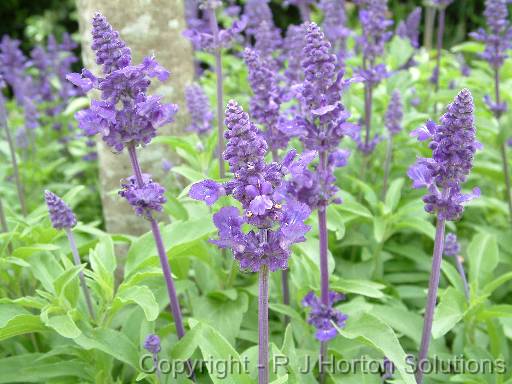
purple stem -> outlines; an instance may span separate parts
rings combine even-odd
[[[416,374],[416,378],[417,384],[422,384],[423,378],[422,361],[427,358],[431,336],[434,312],[436,303],[440,274],[442,258],[444,246],[445,220],[439,217],[437,219],[436,232],[431,272],[428,291],[423,330],[420,348],[418,360],[419,368]]]
[[[269,384],[269,368],[268,364],[269,360],[269,334],[268,313],[269,291],[269,271],[268,266],[262,264],[259,274],[259,290],[258,313],[259,329],[258,376],[258,384]]]
[[[328,260],[328,243],[327,220],[326,212],[327,206],[326,204],[322,204],[318,208],[319,236],[320,246],[320,255],[321,301],[324,306],[329,306],[329,283]],[[324,172],[326,170],[327,162],[327,154],[323,151],[319,153],[320,161],[320,172]],[[322,341],[320,351],[320,366],[322,367],[326,358],[327,346],[326,342]],[[324,372],[320,369],[320,383],[323,383],[325,379]]]
[[[368,83],[365,83],[365,126],[366,130],[365,143],[365,147],[368,147],[370,139],[371,126],[372,104],[372,85]]]
[[[507,149],[505,141],[503,141],[500,146],[500,151],[503,169],[505,181],[506,191],[506,199],[508,204],[509,212],[509,220],[512,220],[512,205],[511,182],[510,173],[507,154]],[[501,102],[500,89],[500,77],[498,68],[494,68],[495,97],[495,103],[499,106]],[[495,116],[499,125],[499,121],[502,114],[498,111],[496,111]]]
[[[466,299],[469,300],[470,296],[469,286],[468,283],[462,262],[460,257],[456,255],[455,258],[454,256],[455,260],[456,267],[460,275],[463,282]]]
[[[153,234],[159,257],[166,284],[172,312],[178,337],[181,339],[185,334],[183,325],[181,312],[175,288],[169,263],[158,224],[154,218],[150,216],[149,220]],[[139,187],[143,187],[144,183],[140,166],[138,160],[135,147],[131,144],[128,148],[133,171]]]
[[[150,215],[148,219],[150,223],[164,277],[170,302],[170,306],[174,321],[178,338],[181,339],[185,334],[181,311],[172,275],[165,248],[157,221]],[[133,172],[139,187],[143,187],[144,183],[140,166],[134,145],[127,146]],[[191,364],[188,362],[189,377],[193,380],[193,373]]]
[[[79,273],[79,277],[80,283],[84,296],[89,313],[92,319],[95,320],[95,314],[94,309],[91,298],[85,279],[82,269]],[[81,265],[81,261],[76,244],[74,236],[70,228],[65,229],[67,235],[70,246],[72,252],[74,263],[77,267]]]
[[[13,170],[13,174],[17,190],[18,198],[23,216],[27,216],[27,211],[25,201],[25,197],[24,192],[19,173],[19,168],[17,163],[15,146],[11,136],[7,121],[7,116],[5,108],[4,100],[2,95],[0,95],[0,123],[4,128],[6,138],[9,148]]]
[[[393,148],[393,139],[391,135],[390,135],[388,140],[386,154],[385,162],[384,167],[384,171],[383,186],[381,198],[384,201],[387,192],[389,176],[390,172],[392,156]]]
[[[436,67],[437,75],[435,81],[435,93],[439,92],[440,71],[442,52],[443,40],[445,25],[445,7],[442,7],[439,12],[438,24],[437,45],[437,52]],[[437,102],[434,105],[434,113],[437,113]]]
[[[223,81],[222,62],[221,49],[219,41],[219,31],[215,9],[210,7],[208,10],[208,15],[211,31],[213,35],[215,50],[214,54],[215,58],[216,83],[217,87],[217,112],[218,144],[217,152],[218,150],[219,172],[220,178],[225,178],[225,166],[223,156],[224,146],[223,107],[224,109],[223,92]]]

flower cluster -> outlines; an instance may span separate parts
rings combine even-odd
[[[349,152],[337,150],[341,140],[345,135],[356,136],[357,126],[347,121],[350,115],[341,102],[342,91],[355,79],[343,80],[343,71],[337,72],[337,56],[331,53],[331,45],[319,28],[314,22],[307,25],[302,65],[304,73],[304,80],[300,88],[299,99],[301,103],[301,114],[295,118],[294,134],[300,135],[305,147],[309,151],[317,151],[320,155],[320,162],[313,171],[297,172],[292,173],[292,179],[287,189],[294,197],[309,205],[311,209],[324,205],[331,201],[337,189],[334,185],[335,178],[333,174],[334,168],[345,165]],[[303,157],[305,167],[313,160],[311,152]]]
[[[334,44],[336,42],[340,42],[341,47],[344,47],[344,40],[350,35],[350,31],[346,26],[347,19],[344,0],[321,0],[318,6],[323,11],[324,18],[322,27],[326,37],[330,41]]]
[[[223,184],[219,184],[211,180],[205,180],[193,185],[189,194],[193,199],[204,201],[211,205],[223,194],[231,195],[240,202],[245,213],[243,218],[236,207],[224,207],[214,215],[214,222],[219,231],[219,239],[212,241],[222,248],[232,248],[235,258],[240,262],[241,268],[256,272],[263,265],[267,265],[271,271],[287,268],[287,263],[290,252],[289,247],[294,243],[304,241],[304,234],[310,229],[304,223],[310,212],[307,206],[298,202],[282,200],[277,192],[281,185],[295,155],[293,151],[286,156],[282,163],[266,163],[264,158],[268,147],[261,134],[240,106],[235,101],[230,101],[226,110],[226,132],[227,146],[223,157],[229,164],[234,175],[233,179]],[[257,229],[244,234],[241,226],[246,222]]]
[[[413,47],[417,49],[420,47],[419,38],[419,28],[421,21],[422,11],[421,7],[416,7],[407,17],[407,18],[399,23],[397,27],[396,34],[400,37],[404,39],[408,39]]]
[[[142,174],[142,185],[139,184],[135,176],[131,176],[123,180],[121,184],[121,191],[118,192],[121,197],[125,198],[130,205],[134,208],[135,213],[148,219],[151,219],[153,211],[161,212],[166,201],[164,194],[165,190],[161,185],[153,181],[149,174]]]
[[[266,21],[264,21],[256,28],[255,39],[255,48],[264,58],[269,60],[274,61],[273,56],[274,52],[275,52],[281,48],[283,42],[281,37],[280,30],[276,28],[273,24]],[[275,68],[277,68],[277,63],[273,63]]]
[[[508,6],[509,0],[486,0],[484,15],[486,19],[488,27],[488,32],[482,28],[470,34],[471,37],[486,44],[485,51],[479,56],[487,61],[493,68],[498,69],[504,64],[504,60],[508,57],[507,52],[512,46],[512,29],[508,17]]]
[[[460,244],[457,239],[457,236],[453,233],[448,233],[445,238],[444,247],[444,255],[449,256],[458,256],[460,252],[461,248]]]
[[[52,225],[55,229],[69,229],[74,227],[77,223],[76,217],[69,206],[59,197],[50,191],[46,190],[45,193],[45,199],[47,206],[50,218]]]
[[[303,298],[302,305],[311,308],[308,318],[308,323],[312,325],[317,329],[316,338],[320,341],[325,342],[331,340],[337,335],[337,331],[333,323],[339,328],[343,328],[348,318],[347,315],[333,308],[333,305],[338,302],[345,299],[344,295],[340,293],[332,291],[329,292],[328,305],[323,304],[313,291],[311,291]]]
[[[217,40],[211,29],[202,24],[198,27],[194,28],[194,25],[189,25],[189,28],[183,32],[183,36],[187,38],[192,44],[195,49],[200,51],[213,52],[221,48],[227,48],[238,38],[241,32],[245,30],[247,23],[247,18],[243,16],[239,20],[235,20],[230,27],[219,31],[218,38]],[[210,7],[213,13],[218,5],[216,2],[207,2],[202,8],[206,9]]]
[[[412,179],[414,188],[427,187],[429,192],[424,196],[425,210],[430,213],[437,213],[440,218],[446,220],[457,220],[463,212],[463,203],[479,195],[479,191],[476,187],[471,194],[461,194],[461,184],[465,181],[471,170],[475,152],[480,146],[475,137],[474,114],[473,98],[469,90],[463,89],[455,98],[453,102],[448,106],[447,111],[441,118],[440,126],[429,120],[425,126],[412,132],[411,135],[417,136],[420,141],[431,139],[432,158],[418,158],[417,162],[408,170],[408,176]]]
[[[155,334],[151,334],[146,337],[146,338],[144,342],[144,348],[149,352],[153,354],[156,354],[160,352],[161,348],[160,338],[156,335]]]
[[[191,119],[191,123],[187,129],[187,130],[195,132],[201,135],[207,133],[212,129],[213,115],[211,109],[209,100],[201,86],[197,84],[193,84],[186,87],[185,92],[185,97],[186,103]]]
[[[302,82],[303,73],[301,63],[297,58],[301,55],[305,45],[304,32],[304,26],[290,25],[287,30],[283,45],[283,53],[287,61],[287,67],[285,71],[285,75],[289,82],[292,86]]]
[[[377,66],[376,60],[384,54],[385,43],[391,38],[392,34],[388,29],[394,22],[387,18],[388,13],[387,0],[359,0],[358,3],[360,5],[359,18],[362,29],[362,34],[357,40],[358,44],[362,51],[364,63],[360,73],[369,83],[376,84],[386,76],[386,70],[385,66],[381,64]]]
[[[244,59],[249,71],[249,75],[248,79],[253,91],[253,96],[250,101],[250,109],[251,117],[258,123],[265,127],[264,137],[272,152],[286,147],[290,137],[284,129],[280,129],[285,122],[280,114],[280,108],[283,97],[283,92],[279,87],[277,75],[273,69],[271,63],[261,57],[258,51],[246,48],[244,52]]]
[[[244,14],[247,19],[247,24],[246,33],[249,35],[255,35],[258,28],[263,22],[269,23],[271,26],[273,23],[273,19],[272,12],[268,4],[270,0],[248,0],[245,5],[244,10]]]
[[[130,50],[108,23],[104,16],[98,13],[93,18],[93,49],[96,53],[96,62],[103,65],[104,78],[96,77],[88,69],[83,69],[81,73],[72,73],[67,76],[68,80],[86,92],[94,88],[101,91],[101,100],[93,100],[90,108],[77,112],[76,117],[80,127],[88,137],[100,133],[106,144],[119,153],[129,145],[135,146],[148,144],[156,134],[156,129],[173,121],[174,116],[177,111],[177,106],[173,104],[163,104],[159,96],[146,96],[152,77],[164,82],[169,76],[169,72],[159,65],[153,57],[146,57],[140,65],[131,65],[131,59]]]
[[[399,91],[394,91],[386,112],[385,117],[385,125],[391,135],[395,135],[399,133],[402,129],[403,109],[400,93]]]

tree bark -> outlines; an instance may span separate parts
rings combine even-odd
[[[113,28],[119,31],[121,37],[131,49],[133,63],[138,65],[145,56],[155,55],[159,63],[171,72],[170,80],[162,84],[157,81],[153,82],[151,91],[164,97],[164,101],[179,104],[179,111],[175,122],[159,129],[159,134],[178,134],[183,131],[187,123],[187,117],[184,99],[184,88],[193,81],[194,70],[192,49],[189,42],[180,35],[185,27],[183,0],[118,0],[114,1],[94,0],[77,0],[83,60],[85,67],[100,75],[101,69],[96,65],[94,53],[91,49],[91,20],[97,10],[105,15]],[[134,214],[130,206],[114,192],[119,189],[120,180],[132,174],[127,151],[122,154],[114,154],[102,141],[98,139],[98,155],[102,202],[107,231],[114,233],[122,233],[136,235],[149,231],[147,222]],[[164,146],[152,143],[140,152],[141,167],[145,173],[150,173],[155,180],[163,184],[162,160],[172,156]]]

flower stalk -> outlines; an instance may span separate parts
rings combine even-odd
[[[418,358],[419,369],[416,374],[416,378],[417,384],[422,384],[424,373],[422,368],[423,362],[427,357],[431,338],[434,313],[436,302],[440,276],[441,265],[444,246],[445,221],[446,220],[438,216],[437,221],[433,256],[431,272],[429,283],[426,308],[424,318],[424,322],[420,347]]]
[[[269,384],[269,330],[268,315],[269,293],[269,268],[265,265],[261,267],[259,274],[259,287],[258,310],[259,338],[258,351],[258,384]]]
[[[225,166],[223,157],[224,145],[223,105],[224,107],[223,84],[222,55],[222,49],[219,38],[219,30],[215,8],[210,6],[207,11],[211,32],[213,36],[214,44],[215,69],[216,77],[217,107],[217,136],[218,144],[217,153],[219,165],[219,175],[221,179],[225,178]]]
[[[90,293],[86,283],[85,277],[83,271],[80,271],[79,274],[80,285],[86,302],[87,308],[92,320],[95,321],[95,313]],[[71,228],[64,228],[69,242],[73,257],[74,264],[77,266],[81,266],[81,261],[74,236],[72,232]]]

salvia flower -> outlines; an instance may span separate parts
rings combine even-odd
[[[245,30],[247,23],[247,18],[243,15],[239,20],[235,20],[230,27],[219,31],[218,40],[217,42],[210,28],[206,29],[205,27],[198,29],[191,28],[184,31],[183,36],[188,39],[196,50],[210,52],[214,52],[218,49],[230,47],[239,37],[241,33]],[[202,8],[216,8],[216,4],[210,5],[208,4]]]
[[[153,212],[161,212],[166,201],[164,194],[165,190],[162,186],[152,180],[149,174],[143,174],[143,184],[141,187],[137,182],[135,175],[123,180],[121,184],[122,189],[119,191],[119,195],[127,200],[130,205],[134,208],[136,214],[150,219]]]
[[[479,41],[484,42],[486,46],[484,52],[480,54],[481,58],[489,62],[492,67],[496,69],[500,68],[503,64],[505,59],[508,57],[507,52],[512,46],[512,29],[508,17],[508,4],[511,0],[486,0],[484,15],[487,21],[488,31],[482,28],[470,34],[470,36]]]
[[[50,191],[46,190],[45,193],[45,199],[49,214],[52,225],[55,229],[69,229],[74,227],[77,223],[76,217],[69,206],[59,197]]]
[[[345,39],[350,35],[350,31],[346,26],[347,19],[344,0],[321,0],[318,7],[322,10],[324,17],[322,27],[326,37],[334,45],[338,45],[338,49],[344,49],[345,45]],[[344,56],[344,51],[340,53]]]
[[[273,25],[273,21],[272,12],[268,4],[269,0],[248,0],[244,7],[244,14],[247,19],[247,24],[246,33],[250,35],[255,35],[258,28],[263,22]]]
[[[281,129],[284,122],[280,112],[280,108],[283,97],[283,92],[279,86],[279,80],[269,61],[261,58],[259,52],[246,47],[244,54],[244,59],[249,71],[249,82],[253,91],[253,96],[250,101],[250,109],[251,117],[258,123],[266,128],[264,135],[267,143],[272,151],[276,151],[287,146],[289,138],[288,134]]]
[[[457,236],[453,233],[448,233],[445,238],[444,247],[444,254],[447,256],[458,256],[460,252],[461,248],[460,244],[457,239]]]
[[[153,354],[156,354],[160,352],[161,348],[160,338],[155,334],[151,334],[146,337],[146,338],[144,342],[144,348],[149,352]]]
[[[396,34],[400,37],[404,39],[408,39],[413,47],[417,49],[420,47],[419,38],[419,28],[421,21],[422,11],[421,7],[416,7],[407,17],[405,20],[401,21],[397,27]]]
[[[105,143],[115,151],[120,152],[128,145],[141,146],[147,145],[156,135],[156,129],[173,121],[178,107],[174,104],[163,104],[160,96],[150,96],[146,94],[152,78],[156,77],[160,81],[165,81],[169,76],[169,72],[159,65],[153,57],[146,57],[140,65],[131,65],[130,51],[101,14],[97,13],[93,20],[93,49],[95,50],[98,64],[103,64],[105,78],[96,78],[88,69],[83,69],[81,74],[77,73],[68,74],[67,79],[85,92],[89,92],[93,88],[101,91],[101,100],[92,100],[90,108],[77,112],[76,117],[80,127],[87,136],[92,136],[100,132]]]
[[[302,299],[302,305],[311,309],[308,316],[308,323],[312,325],[317,329],[316,338],[320,341],[324,342],[333,339],[337,334],[337,330],[333,324],[334,323],[338,328],[342,328],[345,326],[348,316],[332,307],[333,305],[338,302],[345,299],[344,295],[340,293],[332,291],[329,292],[329,301],[328,305],[323,304],[313,291],[311,291]]]
[[[304,32],[304,26],[290,25],[287,29],[285,38],[283,44],[283,53],[287,62],[287,66],[285,71],[285,75],[289,82],[292,86],[302,82],[303,74],[301,63],[301,61],[296,59],[301,55],[305,45]]]
[[[264,20],[257,28],[255,34],[255,44],[254,48],[260,53],[263,58],[274,61],[273,56],[274,52],[280,49],[282,45],[282,39],[280,34],[280,30],[274,27],[274,25]],[[274,63],[274,68],[277,68],[277,63]]]
[[[210,131],[213,126],[213,112],[212,112],[209,100],[201,86],[197,84],[191,84],[185,88],[185,100],[191,119],[191,123],[187,129],[187,130],[195,132],[201,135]]]
[[[377,58],[383,55],[385,43],[391,38],[392,34],[388,29],[394,22],[387,18],[388,14],[387,0],[360,0],[359,3],[361,7],[359,14],[359,18],[362,29],[362,36],[357,40],[362,50],[365,60],[367,60],[370,67],[374,65]]]
[[[391,99],[388,105],[388,108],[385,115],[385,125],[391,135],[395,135],[399,133],[402,129],[403,109],[400,93],[399,91],[394,91]]]
[[[221,248],[232,248],[235,259],[239,261],[241,268],[256,272],[265,264],[271,270],[286,269],[291,245],[305,240],[304,235],[309,229],[304,223],[310,212],[307,206],[298,202],[283,200],[277,192],[281,186],[295,154],[292,150],[281,163],[266,163],[264,158],[268,148],[264,138],[240,106],[235,101],[230,101],[226,110],[226,132],[227,146],[223,157],[229,164],[234,175],[233,179],[223,184],[219,184],[211,180],[205,180],[193,185],[189,194],[191,198],[204,201],[211,205],[223,194],[231,195],[240,202],[244,211],[243,217],[236,207],[225,207],[215,214],[213,219],[218,231],[219,239],[211,241]],[[241,228],[245,222],[256,228],[246,233]]]
[[[432,158],[418,158],[417,162],[408,170],[408,175],[413,181],[413,188],[427,187],[428,192],[423,199],[425,203],[425,210],[430,213],[437,213],[440,219],[449,220],[457,220],[463,212],[463,204],[475,197],[479,196],[479,189],[475,188],[471,194],[462,194],[460,185],[465,182],[473,165],[474,154],[480,146],[475,137],[474,114],[473,98],[469,90],[463,89],[455,98],[453,102],[447,107],[447,111],[441,118],[439,126],[430,120],[425,126],[413,131],[410,135],[417,136],[420,141],[431,139]]]

